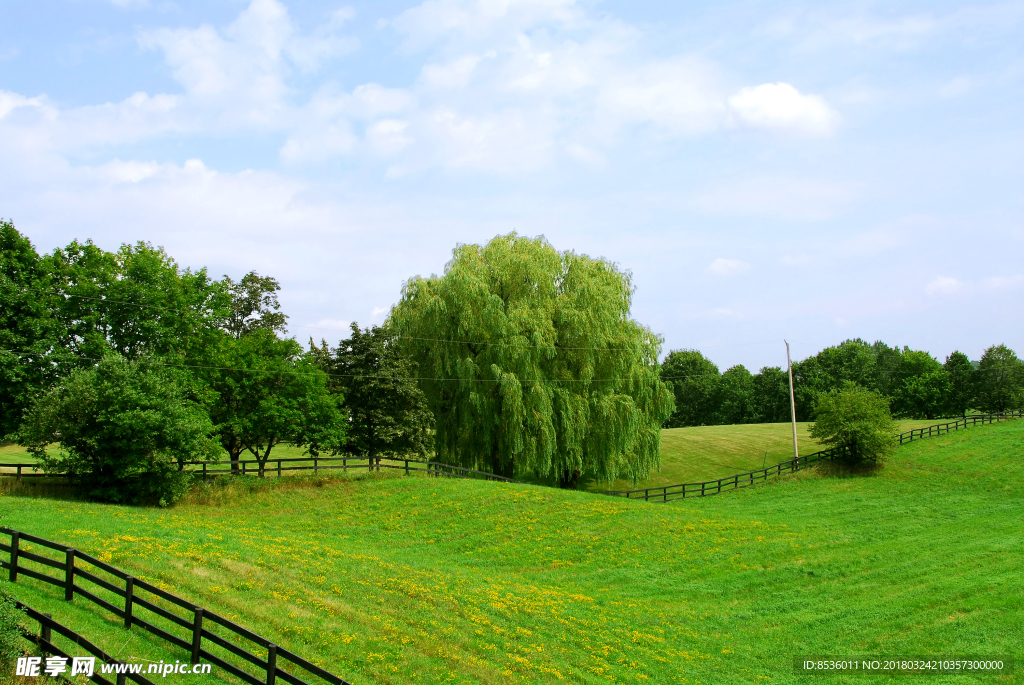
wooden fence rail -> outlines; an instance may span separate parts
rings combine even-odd
[[[899,444],[902,445],[913,441],[957,431],[968,426],[984,425],[988,423],[995,423],[1024,416],[1024,409],[998,414],[973,415],[951,422],[933,425],[912,430],[899,434]]]
[[[482,471],[431,461],[392,457],[368,457],[341,456],[337,457],[307,457],[258,460],[185,461],[182,466],[205,479],[211,476],[222,475],[264,475],[268,473],[280,476],[285,472],[310,471],[316,473],[327,470],[377,470],[386,469],[403,471],[407,475],[414,473],[424,473],[430,476],[521,483],[514,479]],[[0,471],[0,476],[23,478],[69,478],[68,474],[50,474],[41,472],[36,464],[0,464],[0,469],[14,469],[14,471]]]
[[[701,497],[749,486],[765,480],[770,476],[798,471],[812,463],[824,460],[832,461],[848,453],[838,448],[830,448],[779,463],[762,469],[710,481],[622,491],[606,491],[601,494],[657,502],[666,502],[687,497]],[[952,422],[914,429],[897,435],[899,446],[913,441],[944,434],[968,427],[1022,417],[1022,409],[1002,414],[974,415]]]
[[[76,549],[10,528],[0,528],[0,534],[10,536],[10,544],[0,543],[0,552],[8,553],[8,561],[0,560],[0,568],[8,568],[10,581],[15,582],[23,575],[63,589],[65,601],[73,601],[75,596],[81,596],[122,619],[127,630],[137,625],[162,640],[187,651],[194,665],[204,659],[250,685],[273,685],[279,679],[291,685],[313,685],[318,682],[333,685],[351,685],[339,677],[231,621]],[[26,548],[26,544],[61,554],[57,559]],[[75,581],[89,581],[88,589]],[[313,683],[306,679],[315,676]]]
[[[117,660],[82,635],[57,622],[48,614],[42,613],[16,600],[15,606],[40,626],[38,634],[23,627],[21,633],[23,637],[38,648],[44,656],[54,655],[70,660],[77,655],[68,654],[53,643],[53,633],[63,636],[94,657],[101,663],[120,666],[121,670],[115,674],[114,682],[104,676],[100,668],[95,668],[89,679],[98,685],[125,685],[126,678],[140,685],[154,685],[154,683],[140,673],[131,672],[126,662]]]

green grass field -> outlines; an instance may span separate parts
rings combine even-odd
[[[181,504],[170,511],[0,496],[2,523],[78,547],[239,621],[358,684],[422,682],[872,683],[908,680],[878,676],[797,676],[792,673],[793,655],[1011,655],[1024,657],[1024,420],[969,430],[904,446],[877,474],[841,477],[811,470],[767,484],[718,496],[659,505],[523,485],[402,477],[270,481],[248,495],[210,494],[210,503]],[[14,587],[23,600],[75,622],[96,614],[92,608],[65,605],[57,591],[28,580]],[[1024,683],[1024,662],[1009,677],[935,676],[931,683]],[[129,637],[121,628],[91,618],[100,643],[117,650]],[[153,648],[141,634],[123,652]]]

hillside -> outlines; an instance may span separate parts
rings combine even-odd
[[[321,487],[301,487],[295,480],[250,496],[163,510],[0,497],[4,524],[82,548],[261,631],[356,683],[447,682],[804,682],[792,673],[793,654],[1012,654],[1024,659],[1024,506],[1024,420],[970,430],[905,446],[877,475],[840,478],[809,471],[772,484],[708,498],[657,505],[535,487],[438,479],[390,477],[320,481]],[[27,581],[15,587],[29,602],[57,610],[64,606],[56,592]],[[1012,675],[990,681],[1024,683],[1024,667]],[[938,677],[929,682],[975,682],[968,678]],[[107,639],[124,641],[124,632],[112,627]],[[848,682],[884,682],[859,675]],[[847,682],[820,676],[814,682]]]

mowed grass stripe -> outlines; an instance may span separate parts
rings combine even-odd
[[[791,673],[793,654],[1023,654],[1024,588],[1022,517],[1024,422],[1009,422],[903,446],[882,472],[868,477],[824,477],[811,470],[762,486],[707,498],[656,505],[527,486],[420,478],[364,478],[321,482],[323,487],[298,487],[298,481],[216,506],[186,505],[167,511],[0,497],[8,525],[81,547],[251,627],[355,682],[661,682],[803,682]],[[824,678],[823,682],[884,682],[872,677]],[[936,678],[933,682],[975,682],[959,676]],[[1020,668],[1015,676],[995,682],[1023,682]]]

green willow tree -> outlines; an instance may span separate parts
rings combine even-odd
[[[423,389],[436,420],[435,447],[438,459],[509,476],[531,473],[541,478],[555,478],[561,487],[575,487],[583,473],[608,483],[622,476],[637,481],[659,466],[660,427],[673,410],[672,393],[657,375],[661,339],[629,317],[633,288],[630,275],[611,263],[570,252],[558,252],[542,238],[530,239],[514,233],[496,237],[485,246],[459,245],[441,277],[413,278],[405,284],[402,299],[392,312],[390,324],[417,367]]]

